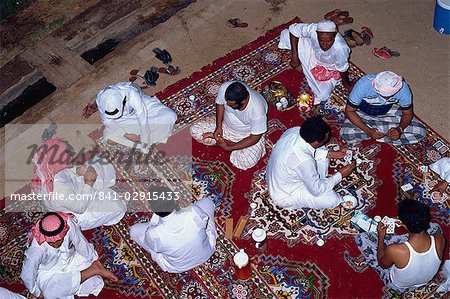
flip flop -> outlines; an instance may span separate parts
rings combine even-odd
[[[383,47],[379,49],[383,50],[388,51],[392,58],[393,57],[399,57],[400,55],[400,53],[396,51],[394,51],[390,49],[385,46],[383,46]]]
[[[360,33],[366,45],[370,45],[373,37],[374,36],[373,33],[370,28],[366,27],[363,26],[361,29],[361,33]]]
[[[353,22],[354,19],[351,17],[340,17],[340,16],[331,20],[338,26],[348,24],[354,23]]]
[[[391,53],[390,55],[389,51],[379,48],[374,48],[372,51],[372,53],[376,56],[380,58],[385,59],[391,58]]]
[[[155,57],[161,61],[165,64],[169,64],[172,62],[172,58],[170,54],[166,49],[162,50],[158,48],[154,48],[152,51],[155,53]]]
[[[352,39],[356,42],[356,45],[360,46],[364,44],[364,40],[360,33],[352,29],[350,29],[344,32],[344,36],[346,36]]]
[[[139,70],[133,69],[135,70],[130,71],[130,75],[135,76],[138,74]]]
[[[351,37],[344,35],[344,39],[347,43],[350,48],[353,48],[357,46],[357,44],[355,40]]]
[[[82,116],[87,119],[98,110],[97,104],[94,102],[95,103],[88,104],[84,107],[83,111]]]
[[[137,76],[133,76],[129,78],[129,82],[135,82],[133,81],[137,80]]]
[[[226,24],[228,27],[235,28],[239,27],[243,28],[248,27],[248,23],[243,22],[238,18],[232,18],[228,20]]]
[[[324,19],[332,20],[333,19],[341,16],[343,17],[347,17],[349,16],[349,12],[347,11],[341,11],[340,9],[336,9],[334,10],[329,12],[324,15]]]
[[[181,72],[179,68],[180,67],[174,67],[171,65],[167,68],[162,67],[158,68],[158,72],[170,75],[177,75]]]
[[[153,66],[150,69],[145,72],[144,79],[147,86],[156,86],[156,81],[158,80],[159,76],[158,72],[158,68],[157,68]]]

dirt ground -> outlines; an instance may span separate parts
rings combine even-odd
[[[415,113],[445,138],[450,141],[449,121],[450,117],[450,77],[450,36],[438,33],[432,28],[435,0],[403,0],[391,1],[385,0],[373,1],[345,0],[341,1],[291,0],[199,0],[178,12],[166,21],[122,44],[115,50],[94,64],[95,69],[68,88],[58,90],[12,122],[16,124],[49,124],[53,122],[60,124],[96,124],[101,123],[97,113],[88,120],[81,118],[82,109],[88,102],[93,102],[98,91],[107,85],[128,80],[130,69],[147,69],[153,65],[161,65],[151,51],[156,46],[168,49],[174,58],[174,64],[181,67],[182,73],[177,76],[167,76],[161,75],[155,88],[145,90],[150,94],[155,93],[198,70],[220,57],[256,39],[270,29],[288,21],[297,16],[305,22],[312,22],[321,20],[326,12],[336,8],[350,11],[350,16],[354,18],[354,24],[345,25],[340,28],[341,32],[351,28],[359,31],[362,25],[371,28],[375,35],[372,45],[354,48],[350,59],[368,73],[391,70],[403,76],[413,91]],[[50,16],[51,8],[44,14],[38,10],[16,17],[17,29],[27,28],[28,24],[39,24],[47,29],[49,20],[66,24],[85,8],[97,4],[97,0],[83,1],[61,0],[57,1],[38,0],[35,7],[53,7],[54,11]],[[375,57],[371,52],[373,47],[386,46],[401,53],[400,57],[385,60]],[[16,38],[20,41],[29,40],[30,31],[11,34],[3,25],[1,31],[2,47]],[[230,28],[225,25],[227,18],[238,17],[250,25],[246,28]],[[20,51],[20,47],[13,47],[2,49],[2,63],[13,54]],[[16,131],[6,132],[6,139],[2,140],[2,147],[16,136]],[[8,156],[2,155],[2,169]],[[48,18],[42,21],[43,15]]]

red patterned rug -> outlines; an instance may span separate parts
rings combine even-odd
[[[396,215],[396,203],[401,196],[413,197],[426,203],[431,207],[434,218],[448,235],[450,200],[434,203],[430,196],[428,182],[417,170],[419,165],[427,165],[444,156],[450,156],[448,143],[427,126],[429,133],[425,140],[417,145],[397,147],[370,141],[364,142],[357,148],[355,155],[363,162],[351,176],[343,181],[339,188],[352,188],[361,200],[358,206],[350,211],[339,208],[321,211],[304,209],[294,212],[289,212],[272,205],[264,179],[265,168],[273,145],[287,128],[301,124],[307,115],[301,115],[297,109],[281,112],[269,107],[269,130],[267,134],[267,155],[253,168],[244,172],[231,165],[228,153],[193,142],[192,152],[193,158],[192,169],[187,170],[182,166],[191,158],[181,154],[171,157],[171,169],[155,168],[155,172],[168,176],[192,171],[192,193],[195,198],[210,196],[216,204],[216,220],[219,232],[216,251],[208,262],[190,271],[179,274],[166,274],[151,260],[150,255],[130,240],[128,230],[130,225],[150,219],[151,212],[129,213],[117,226],[100,228],[87,232],[86,236],[95,246],[103,263],[119,277],[120,283],[106,286],[99,297],[104,298],[398,298],[438,298],[436,291],[441,276],[437,277],[426,286],[414,292],[401,295],[385,288],[374,270],[368,268],[360,256],[352,237],[358,232],[350,226],[350,219],[357,210],[371,215]],[[284,24],[248,45],[231,53],[157,95],[179,115],[178,133],[186,129],[194,122],[214,113],[214,100],[220,83],[233,79],[243,80],[258,91],[274,80],[282,81],[294,96],[309,89],[303,76],[288,68],[289,52],[279,50],[277,46],[279,33],[290,24]],[[39,214],[33,213],[14,214],[1,211],[0,216],[0,285],[23,292],[19,277],[26,233]],[[330,101],[323,107],[308,114],[321,113],[333,128],[332,144],[342,145],[338,132],[344,117],[342,112],[346,98],[341,86],[337,86]],[[125,169],[118,163],[113,161],[120,179],[115,188],[119,192],[146,190],[151,183],[138,168]],[[232,255],[244,247],[251,257],[253,273],[251,279],[244,281],[233,279]],[[230,241],[224,237],[224,222],[231,216],[237,224],[240,216],[248,216],[249,220],[240,239]],[[264,227],[268,233],[268,250],[258,254],[250,239],[250,233],[254,227]],[[365,74],[353,64],[350,69],[351,77],[356,79]],[[406,194],[399,187],[409,181],[415,188]],[[315,245],[319,236],[326,241],[322,248]],[[94,132],[91,137],[99,138],[99,132]],[[130,206],[132,211],[144,208]],[[255,209],[250,208],[250,203],[256,203]],[[339,167],[339,161],[330,167]]]

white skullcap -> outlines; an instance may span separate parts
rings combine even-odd
[[[336,24],[333,22],[329,20],[325,20],[318,23],[316,24],[318,25],[316,31],[319,32],[337,32]]]
[[[403,85],[403,81],[402,77],[390,71],[384,71],[377,74],[375,78],[372,82],[372,86],[377,93],[383,96],[388,97],[393,95],[401,89]]]
[[[103,108],[105,113],[104,114],[106,118],[117,118],[122,114],[124,97],[120,91],[111,87],[108,87],[99,93],[98,98],[99,96],[99,102],[101,103],[99,108]],[[117,113],[112,114],[114,111]]]

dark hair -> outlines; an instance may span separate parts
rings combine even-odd
[[[164,217],[170,215],[177,207],[177,203],[175,194],[173,193],[171,189],[165,186],[150,186],[150,199],[148,202],[151,209],[157,216]]]
[[[248,98],[249,94],[249,93],[245,85],[244,85],[240,82],[232,82],[227,88],[225,92],[225,100],[228,101],[232,101],[237,103],[238,104],[242,104],[242,102]]]
[[[324,144],[328,143],[328,142],[331,137],[331,127],[323,120],[321,116],[315,116],[305,120],[301,126],[300,131],[300,135],[306,142],[311,143],[315,141],[320,142],[324,141],[327,133],[329,133],[328,140]]]
[[[398,206],[398,216],[402,223],[406,225],[408,229],[411,233],[419,233],[428,229],[430,224],[431,218],[429,207],[425,204],[421,202],[414,200],[407,199],[399,202],[397,206]]]

